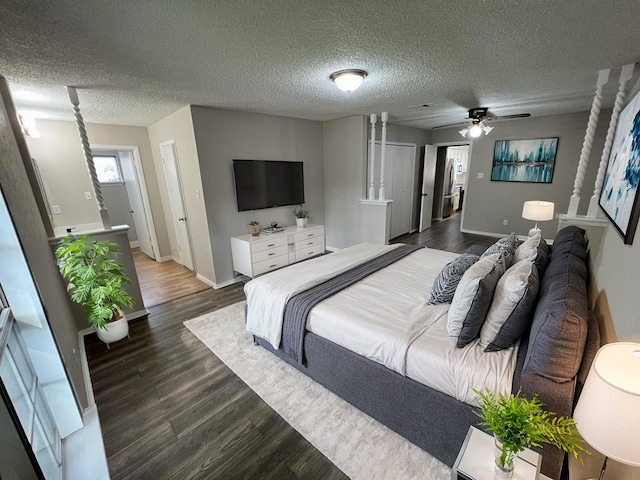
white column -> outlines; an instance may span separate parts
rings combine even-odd
[[[79,100],[76,88],[67,86],[68,95],[73,107],[74,115],[80,138],[87,167],[89,172],[95,195],[103,226],[106,230],[111,229],[111,224],[107,210],[104,204],[103,197],[100,184],[98,180],[93,159],[84,122],[79,106]]]
[[[385,200],[384,175],[385,177],[385,165],[386,143],[386,133],[388,116],[388,112],[382,112],[381,117],[382,122],[381,145],[381,166],[380,181],[379,196],[379,200]]]
[[[593,218],[597,217],[599,200],[600,195],[605,173],[613,142],[620,113],[624,105],[624,101],[626,96],[626,86],[633,75],[635,64],[630,64],[623,66],[619,81],[619,87],[611,117],[604,147],[601,157],[593,194],[590,200],[587,216]]]
[[[368,200],[375,200],[374,174],[375,162],[375,127],[377,120],[376,114],[370,114],[371,131],[370,146],[369,169],[369,181]]]
[[[604,86],[608,81],[610,69],[600,70],[598,77],[596,92],[593,101],[581,153],[573,190],[567,214],[571,216],[576,216],[580,200],[580,196],[588,163],[602,102],[602,91]]]

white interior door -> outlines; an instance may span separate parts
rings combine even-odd
[[[409,232],[411,227],[413,207],[415,168],[415,146],[407,145],[387,144],[385,155],[385,189],[386,197],[392,200],[391,209],[390,239]],[[381,148],[377,147],[375,156],[379,157]],[[379,158],[375,161],[379,164]]]
[[[132,152],[120,152],[119,155],[123,178],[126,188],[127,194],[131,208],[129,212],[130,213],[137,232],[137,236],[140,250],[152,259],[156,259],[151,237],[149,223],[145,211],[140,186],[139,178],[137,172],[137,165]]]
[[[170,202],[172,216],[172,220],[176,234],[176,239],[179,251],[179,262],[190,270],[194,270],[193,260],[189,230],[187,224],[188,219],[184,205],[183,195],[175,148],[175,144],[172,141],[160,144],[161,152]]]
[[[421,232],[431,227],[433,203],[437,154],[437,147],[432,145],[425,145],[424,165],[421,194],[420,219],[419,231]]]

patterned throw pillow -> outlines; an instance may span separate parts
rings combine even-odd
[[[506,264],[507,268],[511,265],[513,257],[518,246],[520,242],[516,234],[512,233],[506,237],[501,238],[488,248],[483,254],[481,258],[492,254],[506,252]]]
[[[456,289],[463,275],[473,264],[479,260],[480,256],[465,253],[446,265],[435,280],[432,288],[431,295],[427,303],[429,305],[433,305],[445,303],[451,303]]]

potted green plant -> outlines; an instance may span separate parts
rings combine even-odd
[[[116,258],[120,252],[117,244],[109,241],[98,241],[87,235],[65,237],[55,252],[61,274],[68,282],[68,290],[71,294],[71,299],[85,308],[89,324],[96,329],[98,337],[108,345],[127,336],[129,332],[128,323],[122,311],[122,306],[133,307],[133,300],[125,290],[123,285],[133,283],[124,273],[125,267]]]
[[[259,236],[260,233],[260,229],[259,222],[255,220],[254,220],[249,223],[249,229],[251,236]]]
[[[309,216],[309,210],[302,209],[302,205],[300,205],[298,210],[294,208],[293,212],[295,217],[296,217],[296,223],[298,227],[306,227]]]
[[[575,421],[569,417],[559,417],[554,413],[545,411],[536,393],[530,401],[519,392],[515,395],[505,396],[501,394],[496,395],[488,390],[484,393],[474,390],[478,396],[479,400],[480,416],[483,420],[480,425],[485,426],[494,434],[496,448],[495,469],[497,474],[504,477],[512,477],[516,457],[518,453],[531,446],[540,447],[542,443],[553,445],[573,455],[578,459],[579,452],[587,452],[581,445],[582,440],[575,425]]]

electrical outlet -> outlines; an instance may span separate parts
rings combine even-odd
[[[504,219],[503,222],[503,226],[507,226],[508,224],[508,219]]]
[[[485,173],[481,172],[477,174],[477,178],[480,179],[484,179],[484,174]]]
[[[91,192],[84,192],[84,196],[86,200],[91,200],[92,198]]]
[[[61,210],[59,206],[60,205],[51,205],[51,209],[53,214],[61,214]]]

